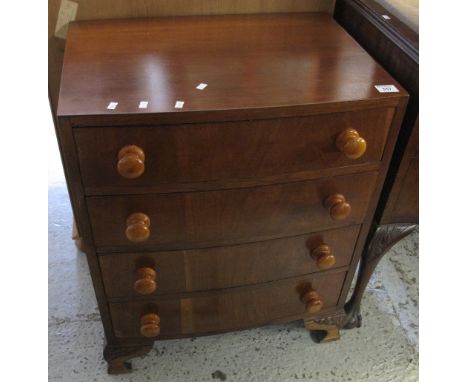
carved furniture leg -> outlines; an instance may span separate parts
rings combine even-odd
[[[153,345],[127,346],[117,346],[107,344],[104,350],[104,358],[108,363],[108,374],[119,374],[130,373],[132,370],[131,363],[129,359],[147,354],[152,349]]]
[[[83,244],[76,225],[75,219],[73,218],[72,238],[75,242],[75,245],[79,251],[84,252]]]
[[[345,306],[346,316],[346,322],[342,328],[349,329],[361,326],[362,318],[361,319],[360,308],[361,300],[370,278],[383,255],[395,245],[399,241],[411,233],[416,228],[417,224],[401,224],[392,224],[382,225],[377,227],[374,234],[364,249],[359,268],[357,282],[352,296]]]
[[[340,329],[344,323],[346,318],[345,314],[334,315],[336,316],[317,318],[310,318],[304,319],[304,324],[305,328],[311,331],[311,334],[315,341],[321,343],[331,342],[340,338]]]

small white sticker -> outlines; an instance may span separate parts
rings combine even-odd
[[[146,109],[148,106],[148,101],[140,101],[139,106],[138,105],[139,109]]]
[[[375,85],[375,88],[381,93],[390,93],[399,92],[398,88],[394,85]]]
[[[204,90],[208,85],[204,83],[201,83],[195,88],[199,90]]]
[[[183,108],[184,104],[184,101],[176,101],[175,105],[174,107],[179,109]]]
[[[390,20],[391,18],[387,15],[382,15],[382,19],[383,18],[386,20]]]
[[[107,109],[112,110],[116,109],[116,108],[118,104],[118,102],[110,102],[107,107]]]

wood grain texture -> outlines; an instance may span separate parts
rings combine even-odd
[[[216,247],[204,249],[147,253],[113,253],[100,256],[99,260],[107,296],[111,298],[141,296],[134,289],[134,270],[149,267],[156,270],[158,287],[153,295],[210,290],[262,283],[319,271],[316,260],[312,255],[312,251],[324,243],[333,251],[335,262],[332,268],[341,268],[349,265],[360,226],[352,226],[339,229],[273,240],[226,247]]]
[[[387,200],[385,204],[382,216],[380,220],[380,224],[388,224],[402,222],[418,223],[419,219],[419,116],[412,131],[407,145],[397,171],[396,176]]]
[[[374,0],[338,0],[335,12],[335,18],[365,49],[409,91],[410,98],[394,152],[376,213],[376,221],[384,224],[402,222],[417,222],[419,210],[418,205],[418,164],[417,156],[418,136],[418,131],[412,132],[419,129],[418,117],[419,111],[419,36],[395,17],[389,23],[381,18],[381,14],[389,12]]]
[[[82,251],[86,253],[87,260],[96,297],[99,310],[103,324],[105,334],[107,341],[112,341],[114,338],[110,317],[100,270],[92,237],[90,224],[88,218],[88,212],[86,206],[84,193],[80,179],[79,165],[74,147],[72,129],[67,120],[62,120],[59,125],[55,125],[57,138],[59,142],[59,148],[65,176],[76,226],[80,236],[79,243]]]
[[[155,299],[145,302],[110,303],[110,308],[114,326],[115,336],[120,337],[140,337],[140,317],[145,314],[156,313],[160,318],[160,335],[158,339],[174,337],[181,335],[215,332],[241,329],[265,324],[286,317],[296,315],[304,317],[310,316],[301,300],[304,288],[312,288],[319,292],[324,309],[331,308],[336,304],[344,277],[344,273],[336,273],[325,277],[305,276],[276,282],[254,287],[237,289],[228,289],[207,295],[198,296],[195,294],[188,298],[174,299]]]
[[[372,195],[369,202],[368,207],[361,230],[361,234],[358,238],[355,249],[355,255],[352,260],[351,266],[345,280],[339,302],[340,306],[346,302],[347,296],[356,270],[359,263],[361,253],[364,249],[367,239],[367,237],[374,221],[375,213],[383,187],[389,164],[398,136],[398,134],[407,105],[407,97],[402,97],[396,111],[389,133],[382,160],[382,164],[380,169]]]
[[[185,188],[187,183],[253,179],[367,163],[380,161],[394,112],[394,108],[388,108],[320,115],[316,116],[233,122],[175,125],[171,126],[76,128],[74,132],[84,186],[94,190],[104,187],[111,194],[109,187],[122,188],[136,189],[158,185],[180,185]],[[137,179],[126,179],[116,170],[120,149],[129,145],[137,145],[144,152],[145,171]],[[346,127],[356,128],[367,141],[368,150],[358,159],[348,159],[335,145],[335,140]]]
[[[124,0],[78,0],[79,5],[77,15],[77,20],[111,19],[128,18],[141,18],[163,16],[177,16],[190,15],[248,13],[293,12],[325,12],[332,14],[334,7],[335,0],[200,0],[134,0],[130,1]],[[55,37],[54,33],[61,0],[48,0],[48,59],[49,74],[48,79],[49,97],[53,115],[56,115],[65,42],[64,40]]]
[[[362,223],[367,210],[369,199],[372,195],[377,173],[363,173],[316,180],[242,189],[185,193],[92,197],[86,198],[92,226],[94,241],[99,252],[114,251],[130,251],[199,248],[256,241],[295,235],[349,225]],[[151,219],[151,234],[146,241],[138,243],[130,242],[125,235],[127,217],[135,212],[143,212]],[[353,211],[346,219],[337,221],[332,219],[328,210],[324,207],[323,202],[328,196],[337,193],[344,194]]]
[[[285,12],[307,12],[314,11],[331,13],[334,4],[334,0],[267,0],[238,0],[234,1],[230,0],[140,0],[134,0],[130,3],[125,0],[100,0],[96,1],[84,0],[80,0],[80,16],[87,20],[96,19],[110,19],[134,17],[147,17],[168,16],[191,15],[201,15],[206,14],[210,15],[221,14],[252,13]]]
[[[70,109],[58,118],[58,131],[74,211],[87,253],[109,344],[116,355],[115,370],[123,370],[127,359],[154,341],[140,335],[142,315],[151,314],[160,317],[159,339],[214,333],[297,319],[325,319],[342,313],[351,282],[367,237],[407,101],[406,91],[393,94],[377,94],[373,82],[395,83],[354,41],[326,16],[282,14],[276,15],[176,19],[83,23],[71,28],[76,38],[70,38],[64,74],[68,82],[63,84],[61,105]],[[362,158],[340,162],[337,156],[336,136],[353,121],[357,121],[368,146]],[[142,145],[145,168],[135,179],[122,179],[118,174],[118,152],[123,146],[134,144]],[[102,151],[102,156],[94,156],[95,164],[107,157],[119,181],[94,179],[87,187],[83,181],[87,157],[94,155],[85,145]],[[145,213],[151,224],[148,240],[136,244],[126,239],[127,218],[134,213]],[[349,217],[335,222],[323,202],[332,194],[341,194],[351,208]],[[317,315],[309,315],[301,298],[310,288],[318,292],[321,310]],[[111,93],[123,95],[114,113],[97,104]],[[147,110],[130,110],[146,89],[155,97]],[[318,272],[317,253],[336,255],[335,264],[327,258],[330,269]],[[167,145],[143,146],[152,139],[147,132],[162,134]],[[120,135],[133,133],[141,131],[142,141],[120,142]],[[185,93],[186,108],[174,112],[172,100]],[[113,138],[95,137],[80,138],[95,131],[113,132]],[[144,180],[156,162],[158,180]],[[209,84],[203,93],[193,88],[201,81]],[[334,250],[312,252],[324,243]],[[197,78],[213,74],[215,83]],[[302,120],[313,124],[287,124],[283,123]],[[152,153],[163,153],[160,165]],[[172,39],[162,39],[170,31]],[[159,331],[153,324],[150,333]]]
[[[279,14],[275,15],[250,15],[166,18],[137,20],[78,22],[70,26],[62,76],[61,95],[58,110],[58,116],[136,114],[183,114],[224,110],[257,109],[326,103],[354,102],[358,104],[364,100],[397,99],[402,95],[397,93],[379,93],[373,86],[377,84],[395,83],[384,70],[326,15],[316,14]],[[149,102],[148,109],[137,109],[141,99]],[[203,92],[194,88],[202,81],[209,85]],[[107,106],[112,100],[119,103],[115,110],[108,110]],[[174,109],[177,99],[185,102],[183,109]]]

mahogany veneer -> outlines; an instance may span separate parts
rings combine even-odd
[[[128,297],[141,295],[134,288],[134,270],[146,267],[156,270],[158,287],[152,295],[209,290],[268,282],[298,275],[321,271],[313,252],[325,243],[330,249],[335,259],[335,263],[326,269],[346,267],[350,264],[356,240],[360,230],[359,224],[350,227],[284,238],[230,246],[174,251],[102,254],[99,259],[106,292],[109,297]]]
[[[182,337],[192,334],[205,334],[246,328],[284,320],[292,317],[296,319],[305,314],[305,305],[301,298],[310,287],[316,290],[325,310],[336,306],[340,293],[345,273],[333,273],[326,276],[315,277],[306,276],[277,281],[273,283],[260,285],[254,288],[248,287],[226,289],[209,293],[194,293],[189,296],[182,296],[174,298],[152,299],[146,301],[110,303],[111,314],[115,321],[114,328],[117,337],[140,337],[140,327],[139,323],[142,316],[151,312],[157,313],[161,319],[161,329],[160,338]]]
[[[87,197],[87,204],[94,236],[94,242],[98,252],[109,251],[180,249],[207,247],[262,240],[307,233],[346,225],[362,223],[365,215],[377,176],[376,172],[355,174],[337,177],[248,188],[182,193]],[[128,217],[136,213],[143,213],[151,222],[148,235],[142,232],[146,239],[137,242],[130,240],[124,233],[128,232]],[[346,217],[337,220],[332,217],[333,213],[344,213],[339,208],[344,203],[336,203],[331,210],[324,204],[330,196],[334,196],[338,192],[342,192],[351,209]]]
[[[256,178],[363,163],[380,161],[394,112],[394,108],[389,108],[302,117],[219,123],[201,123],[194,126],[190,125],[135,127],[78,128],[74,130],[83,182],[87,189],[94,192],[101,187],[113,187],[117,190],[122,187],[132,187],[136,193],[139,187],[165,183],[181,183],[220,180]],[[144,172],[130,182],[116,170],[119,162],[116,153],[131,142],[145,152]],[[367,150],[358,158],[351,160],[337,147],[337,137],[349,126],[353,126],[367,142]]]
[[[343,306],[367,236],[406,105],[407,93],[328,16],[313,14],[280,14],[169,18],[72,23],[68,35],[59,103],[57,133],[81,245],[86,253],[107,340],[104,355],[112,374],[128,371],[127,359],[149,351],[154,340],[237,330],[275,322],[303,319],[307,329],[327,332],[324,341],[335,339],[347,320]],[[395,84],[399,93],[378,93],[374,85]],[[202,92],[194,88],[201,82],[209,84]],[[138,109],[139,101],[148,101],[147,109]],[[176,101],[185,101],[182,109],[173,108]],[[116,109],[107,109],[110,102],[118,102]]]
[[[337,0],[334,17],[380,64],[406,88],[409,94],[409,100],[384,185],[374,217],[373,227],[369,232],[366,246],[362,253],[356,284],[353,296],[345,307],[349,319],[345,327],[350,328],[361,325],[360,302],[369,280],[380,259],[400,240],[411,233],[417,226],[419,211],[419,162],[418,158],[419,130],[419,35],[409,28],[399,15],[384,7],[380,1],[372,0]],[[390,20],[383,19],[382,14],[390,15]]]

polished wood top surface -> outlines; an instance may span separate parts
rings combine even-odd
[[[300,14],[250,15],[175,17],[148,19],[93,21],[71,23],[69,30],[65,55],[58,112],[58,116],[122,114],[181,113],[209,111],[267,109],[300,105],[309,106],[312,113],[315,106],[326,103],[370,103],[384,99],[396,105],[399,98],[406,93],[328,14]],[[396,84],[400,93],[380,93],[373,87],[380,84]],[[107,110],[109,102],[119,102],[115,110]],[[139,101],[148,101],[147,109],[139,109]],[[185,102],[182,109],[173,108],[178,100]],[[201,83],[209,85],[203,90],[197,90],[196,86]]]

